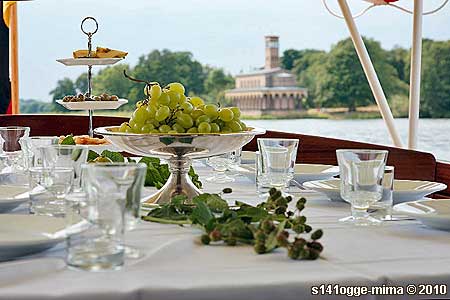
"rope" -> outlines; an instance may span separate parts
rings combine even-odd
[[[351,16],[355,19],[358,18],[366,13],[371,9],[376,6],[381,5],[388,5],[392,7],[400,10],[406,13],[413,14],[413,11],[407,9],[398,5],[385,2],[387,3],[381,4],[373,4],[363,10],[354,16]],[[327,11],[332,15],[338,18],[343,19],[344,19],[344,17],[333,11],[328,5],[326,1],[327,0],[322,0],[322,2]],[[432,10],[423,13],[423,15],[430,15],[435,13],[442,9],[450,0],[444,0],[443,3],[436,8]]]
[[[330,14],[338,18],[343,19],[344,19],[344,17],[333,11],[328,5],[326,1],[327,0],[322,0],[322,2],[325,7]],[[358,18],[363,15],[372,8],[376,6],[376,4],[373,4],[368,7],[364,9],[360,12],[354,16],[351,16],[355,19]],[[450,0],[446,0],[448,1]]]

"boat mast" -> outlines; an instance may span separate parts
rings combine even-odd
[[[410,80],[409,107],[409,126],[408,149],[417,149],[418,124],[419,120],[420,96],[421,74],[422,41],[422,28],[423,6],[423,0],[414,0],[413,25],[412,48],[411,47]]]
[[[10,18],[9,22],[10,34],[10,57],[11,79],[11,98],[12,114],[20,114],[19,103],[19,91],[18,68],[18,34],[17,11],[17,4],[15,1],[10,7]]]

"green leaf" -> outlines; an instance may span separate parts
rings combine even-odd
[[[221,212],[228,208],[228,205],[226,201],[219,196],[220,195],[214,194],[205,193],[195,197],[196,200],[204,202],[213,212]]]
[[[189,218],[188,220],[187,218],[185,219],[176,220],[170,219],[160,218],[149,216],[143,216],[142,219],[146,221],[155,222],[163,224],[174,224],[179,225],[190,224]]]
[[[69,135],[65,137],[60,144],[63,145],[76,145],[75,141],[73,137],[73,135]]]
[[[88,155],[87,161],[89,162],[95,160],[98,156],[99,158],[99,154],[92,150],[89,150]]]
[[[246,218],[251,219],[251,222],[258,222],[265,218],[269,215],[267,211],[263,208],[249,206],[245,205],[236,211],[238,216],[241,218]]]
[[[221,230],[222,234],[226,235],[227,236],[232,236],[240,239],[249,240],[253,240],[253,235],[252,231],[248,228],[248,226],[243,220],[239,218],[234,218],[236,219],[229,219],[224,225]]]
[[[196,206],[192,211],[192,215],[191,213],[190,218],[193,224],[199,224],[204,226],[210,222],[214,217],[211,211],[204,201],[202,201],[194,198],[193,201],[196,205]]]
[[[277,242],[277,236],[284,230],[287,220],[283,220],[285,221],[280,222],[275,230],[270,233],[266,240],[265,244],[266,252],[269,252],[276,248],[278,243]]]
[[[184,203],[187,199],[187,196],[185,195],[178,195],[174,197],[171,200],[171,204],[175,206],[179,206]]]
[[[169,168],[167,164],[162,164],[161,166],[160,164],[158,169],[160,174],[163,179],[165,179],[164,183],[166,182],[170,175],[171,174]]]
[[[145,163],[147,165],[152,164],[152,165],[156,166],[160,165],[160,160],[159,158],[151,157],[142,157],[139,162],[140,163]]]
[[[125,160],[122,154],[118,152],[108,151],[110,150],[104,150],[101,154],[101,156],[107,157],[107,158],[111,159],[112,162],[125,162]]]

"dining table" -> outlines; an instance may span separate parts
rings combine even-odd
[[[201,230],[191,225],[174,225],[140,221],[136,229],[126,233],[125,242],[140,249],[144,255],[138,259],[127,259],[122,269],[113,271],[91,272],[72,269],[65,264],[65,242],[43,252],[0,263],[0,300],[75,299],[120,300],[162,299],[166,300],[239,299],[245,300],[286,299],[347,299],[352,296],[361,299],[425,299],[450,297],[450,236],[449,232],[428,228],[416,220],[408,218],[398,218],[378,226],[358,227],[342,224],[337,220],[350,214],[350,205],[344,202],[331,201],[320,193],[291,186],[289,192],[294,198],[305,197],[307,201],[304,213],[313,228],[323,228],[324,235],[321,242],[325,248],[318,260],[293,260],[288,257],[285,249],[277,249],[271,253],[259,255],[249,245],[228,246],[224,244],[201,245],[200,241]],[[195,161],[194,167],[203,183],[203,192],[218,193],[225,187],[232,187],[233,193],[222,196],[231,203],[237,200],[252,204],[256,204],[264,200],[256,191],[255,183],[246,176],[234,174],[235,181],[221,184],[207,181],[206,177],[211,176],[212,170],[200,161]],[[27,206],[24,205],[11,212],[17,214],[28,213]],[[152,189],[146,188],[145,193],[151,193]]]

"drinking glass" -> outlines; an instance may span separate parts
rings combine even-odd
[[[108,164],[98,163],[96,164],[85,164],[82,166],[83,172],[83,185],[86,189],[87,193],[87,197],[85,203],[81,209],[81,216],[90,222],[92,226],[76,238],[69,237],[67,251],[67,262],[69,266],[92,271],[116,269],[120,269],[124,263],[125,251],[124,241],[125,221],[125,213],[127,205],[127,195],[129,190],[138,179],[142,171],[141,170],[146,168],[146,164],[122,163],[114,163]]]
[[[131,185],[127,191],[125,215],[125,226],[127,231],[135,229],[141,218],[140,211],[141,213],[141,199],[142,189],[144,185],[147,168],[144,164],[139,164],[135,170],[134,179]]]
[[[29,191],[30,199],[30,213],[40,215],[46,215],[58,217],[61,217],[65,215],[65,203],[64,201],[65,197],[69,192],[71,188],[73,180],[73,169],[69,168],[63,168],[57,167],[53,168],[35,167],[29,168],[30,192]]]
[[[235,180],[234,178],[227,175],[226,172],[230,167],[233,163],[233,157],[231,152],[220,155],[211,157],[207,159],[207,164],[212,167],[214,171],[214,175],[210,177],[206,178],[207,181],[217,183],[221,183],[234,182]]]
[[[42,157],[42,163],[44,167],[48,168],[61,167],[68,168],[72,168],[74,172],[74,177],[72,191],[75,192],[81,192],[81,165],[87,162],[88,152],[88,147],[81,145],[49,145],[40,148],[41,153]]]
[[[31,158],[30,143],[29,139],[30,127],[11,126],[6,127],[0,127],[0,174],[13,174],[26,172],[30,166]]]
[[[255,158],[256,158],[255,162],[256,182],[256,188],[257,192],[260,197],[264,197],[268,195],[267,194],[271,187],[269,179],[267,174],[264,168],[263,169],[263,164],[259,150],[254,153],[256,154]]]
[[[294,170],[298,147],[299,143],[299,139],[282,139],[261,138],[257,139],[260,156],[261,170],[265,173],[271,186],[280,189],[284,189],[292,179],[294,174]]]
[[[30,139],[32,159],[32,166],[36,167],[39,166],[43,166],[43,161],[42,154],[40,148],[43,147],[51,145],[57,145],[59,140],[60,139],[56,136],[31,136]]]
[[[340,170],[340,192],[343,199],[351,204],[351,208],[352,216],[340,219],[341,222],[364,226],[367,225],[376,225],[382,222],[370,216],[367,211],[368,207],[382,198],[383,190],[382,182],[388,151],[384,150],[364,150],[342,149],[336,150],[337,158]]]
[[[370,205],[368,211],[371,216],[377,219],[382,221],[387,220],[392,220],[393,195],[394,175],[394,166],[386,166],[384,172],[382,182],[383,187],[383,191],[382,196],[380,200]]]
[[[230,152],[230,158],[232,162],[230,166],[231,171],[232,170],[235,169],[240,166],[241,162],[242,147],[240,148],[239,148]],[[238,172],[237,174],[239,174]]]

